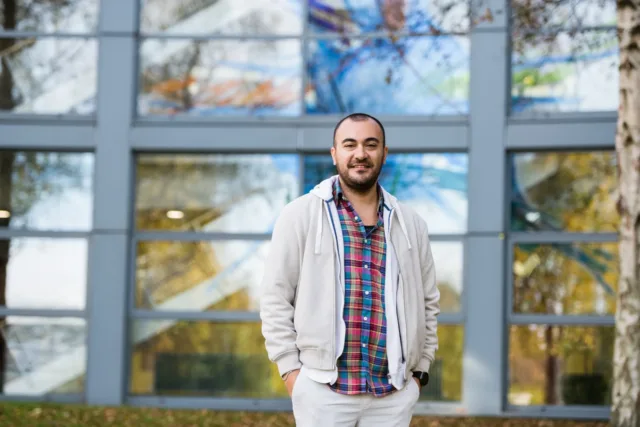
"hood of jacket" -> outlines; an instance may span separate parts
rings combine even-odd
[[[338,179],[338,175],[334,175],[318,183],[309,193],[323,200],[323,209],[319,210],[318,217],[316,235],[316,245],[315,252],[320,253],[320,245],[323,229],[323,223],[322,219],[325,207],[329,216],[331,213],[328,204],[333,202],[333,186],[336,179]],[[398,222],[407,241],[410,250],[411,245],[407,229],[399,202],[396,197],[387,192],[380,184],[380,188],[383,196],[385,210],[389,210],[389,216],[396,214]]]

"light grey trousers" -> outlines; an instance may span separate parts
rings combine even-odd
[[[371,395],[344,395],[336,393],[325,384],[317,383],[302,372],[296,379],[292,392],[293,413],[297,427],[409,427],[414,408],[419,398],[419,386],[413,378],[409,379],[405,388],[384,397],[375,397]]]

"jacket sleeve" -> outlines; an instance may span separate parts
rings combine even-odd
[[[262,330],[269,359],[277,364],[281,376],[291,370],[300,368],[299,351],[296,344],[297,335],[294,326],[294,300],[298,281],[301,256],[303,248],[296,225],[296,219],[290,204],[283,209],[273,229],[269,255],[265,263],[263,279],[261,284],[260,315],[262,322]]]
[[[428,372],[435,357],[435,353],[438,348],[437,323],[437,317],[440,312],[440,294],[437,286],[436,277],[436,272],[426,223],[421,219],[420,236],[420,260],[422,284],[424,293],[426,337],[420,360],[416,369],[417,371]]]

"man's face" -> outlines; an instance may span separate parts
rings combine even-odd
[[[334,145],[331,149],[331,154],[342,182],[353,191],[360,193],[364,193],[371,189],[376,184],[387,154],[387,148],[383,146],[383,140],[382,131],[376,122],[370,119],[363,121],[354,121],[349,119],[342,123],[336,133]]]

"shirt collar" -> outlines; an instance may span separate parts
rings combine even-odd
[[[340,179],[336,178],[333,185],[333,197],[335,202],[338,203],[342,200],[348,201],[342,189],[340,183]],[[379,201],[378,210],[383,212],[384,201],[384,197],[380,186],[378,182],[376,185],[378,196]]]

